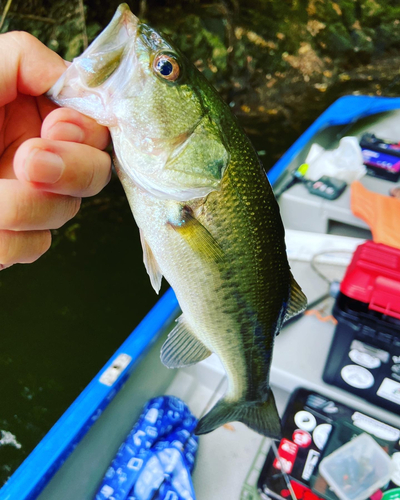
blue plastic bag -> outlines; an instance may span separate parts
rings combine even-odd
[[[196,500],[190,474],[194,466],[195,455],[198,447],[198,438],[192,434],[197,424],[197,420],[190,412],[187,406],[178,398],[171,396],[162,396],[151,400],[147,403],[138,421],[119,449],[116,456],[107,471],[94,500]]]

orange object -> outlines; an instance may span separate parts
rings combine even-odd
[[[306,310],[304,313],[304,315],[309,316],[315,316],[319,321],[324,322],[329,322],[329,321],[336,325],[337,324],[337,320],[331,315],[323,316],[322,315],[319,310],[314,309],[310,309],[312,310]]]
[[[354,215],[364,220],[369,226],[372,232],[373,240],[377,243],[382,243],[395,248],[400,248],[400,199],[375,193],[365,188],[359,181],[354,181],[351,186],[351,208]]]

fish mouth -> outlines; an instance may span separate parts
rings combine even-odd
[[[115,50],[122,46],[125,46],[129,39],[136,36],[139,20],[131,11],[129,7],[126,3],[122,3],[117,9],[112,19],[105,29],[101,32],[80,57],[84,55],[92,55],[95,53],[103,53]]]
[[[138,32],[139,20],[131,11],[127,4],[121,4],[118,8],[111,21],[81,55],[73,60],[73,64],[69,66],[67,70],[51,89],[48,91],[47,96],[57,102],[60,97],[65,98],[76,97],[76,86],[72,90],[71,85],[65,85],[79,78],[80,84],[91,90],[103,84],[119,67],[131,40],[136,38]],[[81,87],[79,94],[82,95],[83,90]]]

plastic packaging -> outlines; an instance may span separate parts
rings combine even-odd
[[[305,161],[309,166],[305,175],[306,178],[311,180],[316,181],[325,175],[350,183],[363,177],[366,173],[366,169],[363,163],[363,158],[361,150],[356,137],[343,137],[340,141],[337,149],[333,150],[326,150],[317,144],[313,144]]]
[[[342,500],[365,500],[375,493],[387,483],[391,477],[391,458],[369,434],[364,433],[339,448],[320,462],[319,470],[337,496]]]

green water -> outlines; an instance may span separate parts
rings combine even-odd
[[[0,273],[0,324],[1,338],[0,361],[0,430],[11,432],[20,445],[4,444],[0,446],[0,484],[2,484],[46,433],[129,334],[157,299],[143,266],[138,232],[118,180],[114,179],[100,196],[85,202],[78,216],[54,236],[52,249],[35,264],[14,266]]]

